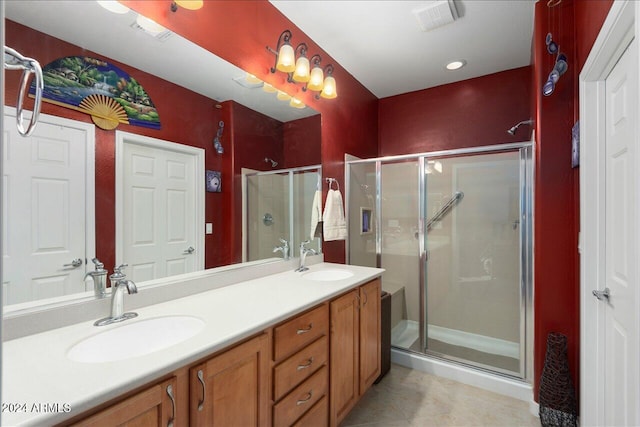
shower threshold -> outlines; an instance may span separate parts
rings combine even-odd
[[[417,321],[403,319],[392,329],[391,344],[395,347],[416,353],[430,354],[492,371],[502,374],[518,377],[520,364],[519,357],[519,349],[516,343],[511,343],[501,340],[453,331],[429,324],[426,349],[421,349],[419,335],[419,325]]]

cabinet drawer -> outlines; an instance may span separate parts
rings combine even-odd
[[[311,410],[304,414],[302,418],[297,421],[292,427],[325,427],[329,425],[328,414],[328,399],[325,395]]]
[[[274,359],[276,362],[299,350],[319,337],[328,333],[328,306],[325,304],[311,311],[302,314],[274,329]]]
[[[290,390],[308,377],[327,362],[328,354],[328,338],[324,336],[301,350],[297,353],[290,357],[274,368],[274,374],[273,378],[274,388],[274,400],[278,400]]]
[[[304,382],[297,387],[289,394],[273,407],[274,416],[274,427],[285,426],[289,426],[306,412],[327,393],[328,384],[327,371],[327,367],[324,366]]]

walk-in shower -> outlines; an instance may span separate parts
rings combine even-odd
[[[321,166],[315,165],[297,168],[260,171],[242,169],[243,216],[243,262],[285,256],[282,250],[274,252],[275,248],[283,245],[282,240],[287,241],[290,256],[297,256],[299,244],[307,240],[313,240],[307,247],[321,252],[321,238],[311,237],[311,218],[315,192],[321,188]]]
[[[515,378],[529,380],[531,371],[532,195],[532,143],[513,144],[372,159],[346,161],[347,211],[349,220],[348,263],[386,268],[382,284],[383,290],[391,294],[392,345],[396,350],[461,364]]]

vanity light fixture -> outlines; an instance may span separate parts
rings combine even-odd
[[[320,55],[314,54],[309,60],[307,57],[308,47],[306,43],[299,43],[294,50],[291,44],[292,34],[290,30],[285,30],[280,35],[278,39],[277,46],[275,50],[267,46],[267,50],[276,56],[274,67],[269,68],[272,74],[279,70],[288,74],[287,81],[291,83],[302,83],[306,85],[302,87],[303,92],[309,90],[316,92],[315,98],[333,99],[337,97],[336,85],[336,81],[332,74],[334,69],[332,65],[328,65],[323,69],[321,63],[322,59]]]
[[[111,12],[118,14],[127,14],[130,10],[128,7],[122,4],[115,0],[97,0],[98,4]]]

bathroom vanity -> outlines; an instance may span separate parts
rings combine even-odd
[[[138,317],[118,324],[98,328],[88,321],[4,342],[4,365],[12,367],[3,373],[3,396],[5,404],[14,403],[13,410],[2,413],[2,425],[58,425],[257,426],[337,426],[378,376],[380,371],[380,269],[326,263],[314,264],[306,274],[289,270],[137,309]],[[90,352],[71,359],[70,349],[96,338],[97,334],[142,322],[151,322],[164,317],[179,325],[183,320],[196,319],[185,323],[202,325],[198,332],[180,342],[150,353],[127,356],[127,349],[96,353],[94,361]],[[141,341],[153,339],[151,331]],[[170,334],[173,327],[162,327]]]

